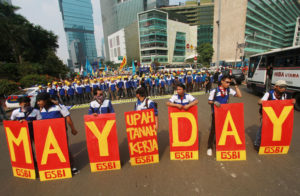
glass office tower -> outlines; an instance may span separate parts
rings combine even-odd
[[[246,20],[245,37],[247,45],[245,49],[246,56],[257,53],[267,51],[271,49],[287,47],[294,45],[293,44],[296,24],[297,18],[300,14],[299,3],[295,0],[278,1],[256,0],[248,0]]]
[[[154,61],[163,62],[168,62],[168,48],[167,41],[168,43],[167,36],[167,13],[156,10],[151,10],[153,11],[145,12],[139,14],[139,29],[140,39],[141,61],[143,63],[149,63]]]
[[[92,7],[91,0],[59,0],[60,11],[61,11],[65,31],[67,39],[69,55],[73,68],[80,68],[80,66],[84,66],[87,58],[91,63],[97,59],[97,55],[94,32],[93,13]]]
[[[137,13],[141,12],[155,8],[159,8],[163,6],[169,6],[169,0],[100,0],[101,8],[101,14],[102,18],[103,30],[105,45],[105,55],[108,59],[109,57],[108,36],[133,23],[137,20]]]

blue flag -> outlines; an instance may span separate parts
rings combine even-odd
[[[107,66],[106,64],[105,67],[104,71],[108,72],[106,71],[108,71]]]
[[[132,75],[135,75],[136,71],[136,69],[133,59],[132,61]]]
[[[86,72],[90,74],[91,75],[93,75],[93,70],[91,65],[89,61],[88,60],[87,58],[86,60]]]

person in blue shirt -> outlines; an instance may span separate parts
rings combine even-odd
[[[187,92],[192,92],[193,88],[193,78],[190,71],[189,71],[187,76],[186,77],[185,81],[187,88]]]
[[[97,89],[95,93],[94,91],[94,100],[90,103],[90,107],[87,114],[96,116],[99,114],[115,113],[114,112],[114,110],[112,104],[110,100],[105,98],[105,95],[103,91],[99,89]]]
[[[75,103],[75,89],[72,85],[71,83],[67,83],[66,91],[67,93],[68,104],[70,105],[74,105]]]
[[[52,86],[51,83],[48,83],[47,93],[49,93],[51,98],[54,99],[58,98],[57,97],[56,85],[56,81],[55,83],[54,81]]]
[[[161,75],[161,79],[159,81],[160,95],[164,95],[165,94],[165,90],[166,82],[163,75],[162,77]]]
[[[146,93],[146,89],[143,87],[141,87],[137,89],[136,94],[137,101],[134,108],[134,111],[137,111],[150,109],[154,109],[155,118],[156,126],[156,130],[158,130],[158,113],[157,104],[153,101],[148,98],[147,99]]]
[[[60,103],[61,104],[65,104],[66,100],[66,92],[65,88],[60,81],[59,84],[57,88],[58,98],[60,99],[58,99]]]
[[[260,115],[262,115],[262,103],[263,101],[278,100],[284,100],[288,99],[288,97],[286,93],[287,84],[285,80],[279,80],[275,82],[275,84],[274,89],[267,92],[264,95],[258,102],[258,103],[260,106]],[[261,125],[256,135],[256,138],[254,142],[254,149],[257,151],[259,151],[260,146],[261,142],[261,135],[262,123],[261,121]],[[296,103],[296,99],[292,99],[294,104]]]
[[[43,92],[47,92],[46,89],[44,89],[42,85],[39,85],[38,88],[39,88],[37,92],[38,94]]]
[[[79,80],[75,86],[75,90],[76,94],[77,104],[83,104],[84,102],[84,85],[81,84]]]
[[[182,109],[187,110],[191,107],[197,104],[198,104],[198,100],[193,97],[192,95],[188,94],[185,93],[185,85],[180,83],[179,85],[178,83],[176,90],[177,94],[174,94],[169,100],[166,104],[166,105],[171,107],[175,107],[179,109]]]
[[[214,110],[214,106],[219,107],[223,104],[227,104],[229,101],[229,96],[232,95],[236,97],[242,97],[242,96],[241,92],[236,84],[236,81],[233,79],[228,75],[224,75],[221,80],[221,81],[220,85],[216,88],[210,91],[208,102],[211,106],[212,112],[212,118],[210,136],[209,134],[208,143],[207,154],[208,156],[212,156],[212,150],[215,138],[215,121]],[[234,90],[230,88],[230,83],[233,82],[235,86],[235,90]]]
[[[84,93],[85,91],[84,96],[84,98],[86,102],[87,102],[91,101],[92,97],[92,88],[90,83],[88,79],[87,78],[84,82],[84,88],[85,86]]]
[[[109,96],[111,100],[112,100],[116,99],[117,95],[116,93],[117,87],[116,88],[117,85],[114,78],[113,80],[112,78],[111,82],[108,83],[109,87],[109,92],[110,96]]]
[[[54,104],[49,95],[50,94],[45,93],[41,93],[36,98],[38,106],[39,106],[41,114],[41,119],[49,119],[64,118],[71,129],[71,133],[75,136],[78,132],[75,128],[75,127],[71,118],[70,113],[67,108],[63,105],[58,104]],[[70,150],[69,149],[69,154],[71,169],[73,175],[79,173],[79,170],[74,166],[74,162],[73,157]],[[66,129],[67,131],[67,126]],[[68,136],[67,139],[68,141]]]
[[[117,84],[118,98],[119,99],[125,96],[124,89],[124,82],[121,77],[120,75],[118,78]]]

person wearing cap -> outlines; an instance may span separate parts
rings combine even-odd
[[[39,85],[38,88],[37,94],[38,92],[38,94],[43,92],[47,92],[46,89],[44,89],[42,85]]]
[[[167,94],[173,94],[172,90],[173,86],[172,87],[173,81],[173,80],[170,74],[168,74],[166,80]]]
[[[125,78],[125,84],[126,94],[127,96],[125,97],[130,98],[132,97],[131,87],[132,85],[130,80],[129,82],[127,75]]]
[[[160,81],[159,79],[159,83],[160,95],[164,95],[165,94],[165,90],[166,82],[163,75],[162,77],[161,75]]]
[[[69,106],[70,105],[74,105],[75,103],[75,89],[72,85],[72,84],[68,82],[66,85],[67,85],[66,88],[67,98]]]
[[[48,92],[46,93],[49,93],[51,98],[54,99],[58,98],[57,97],[56,84],[56,82],[53,82],[52,86],[51,83],[48,83],[48,86],[46,91]]]
[[[230,79],[232,78],[228,75],[224,75],[221,80],[220,85],[216,88],[210,91],[209,97],[208,100],[208,104],[212,106],[211,107],[212,113],[211,112],[212,117],[210,134],[208,140],[207,154],[208,156],[212,156],[212,151],[215,139],[215,120],[214,109],[214,105],[217,107],[221,107],[221,104],[225,104],[229,103],[229,96],[232,95],[241,98],[242,96],[241,92],[238,87],[236,83],[235,79]],[[233,82],[235,86],[235,90],[234,90],[230,88],[230,83]]]
[[[92,90],[95,91],[98,87],[99,89],[99,82],[98,84],[97,79],[94,79],[92,83]]]
[[[91,115],[98,116],[96,115],[101,114],[114,113],[114,110],[111,102],[108,98],[107,100],[106,97],[103,91],[104,90],[98,89],[94,92],[94,100],[90,103],[90,107],[88,111],[88,114]]]
[[[91,101],[92,97],[92,87],[89,81],[89,79],[85,79],[84,82],[84,98],[86,102],[87,102]]]
[[[66,100],[66,90],[64,86],[63,86],[61,82],[59,82],[59,84],[57,88],[58,98],[60,99],[58,99],[60,103],[61,104],[65,104]]]
[[[15,121],[16,120],[22,122],[27,120],[29,132],[31,142],[33,158],[34,163],[36,171],[36,175],[38,176],[37,166],[37,162],[34,150],[35,149],[34,144],[34,137],[33,126],[32,122],[35,120],[39,120],[43,118],[42,117],[40,111],[40,110],[33,108],[30,105],[30,98],[26,96],[18,98],[18,101],[20,108],[15,109],[12,113],[10,119],[11,120]]]
[[[78,81],[77,82],[76,86],[75,84],[75,88],[76,96],[77,104],[83,104],[84,102],[84,85],[80,83],[82,82]]]
[[[192,92],[193,86],[193,78],[190,71],[189,71],[186,77],[185,81],[187,89],[187,92]]]
[[[118,98],[116,99],[121,99],[119,98],[125,97],[124,88],[124,81],[123,81],[121,76],[119,76],[117,82],[117,86]]]
[[[260,106],[260,116],[261,114],[262,115],[262,103],[263,101],[278,100],[284,100],[288,99],[288,97],[286,93],[287,84],[285,80],[279,80],[275,82],[275,84],[274,89],[269,91],[270,92],[266,92],[262,98],[258,101],[258,103]],[[262,121],[262,116],[261,116],[260,120],[261,121],[261,125],[256,135],[256,138],[254,144],[254,148],[257,152],[259,150],[261,142],[261,137]],[[293,104],[295,104],[296,100],[295,99],[291,99],[293,100]]]
[[[117,91],[117,87],[116,87],[117,85],[115,81],[115,79],[113,79],[108,83],[109,87],[109,93],[110,97],[109,95],[110,100],[115,100],[117,96],[116,89]]]
[[[136,102],[134,107],[134,111],[138,111],[142,110],[153,109],[154,111],[155,118],[156,124],[156,130],[158,130],[158,113],[157,104],[153,101],[148,98],[147,99],[146,90],[144,87],[141,87],[136,90],[136,94],[137,102]]]
[[[177,94],[174,94],[169,100],[166,104],[167,106],[171,107],[175,107],[179,109],[182,109],[187,110],[191,107],[197,104],[198,104],[198,100],[193,97],[192,95],[185,93],[185,89],[186,89],[184,84],[181,83],[176,86],[176,90]]]
[[[38,97],[36,98],[38,106],[39,106],[41,115],[41,119],[49,119],[64,118],[71,129],[71,133],[74,135],[75,135],[79,132],[75,129],[75,127],[71,118],[70,113],[67,108],[63,105],[58,104],[54,104],[51,99],[48,93],[42,93],[36,96]],[[70,162],[72,173],[73,175],[77,174],[79,171],[74,165],[73,157],[70,150],[69,151]],[[67,126],[66,129],[67,131]],[[67,139],[68,141],[68,136]]]

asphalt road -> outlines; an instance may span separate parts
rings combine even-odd
[[[122,162],[122,170],[91,173],[85,139],[85,133],[83,121],[83,115],[87,113],[87,108],[72,110],[71,115],[79,134],[75,136],[70,135],[71,150],[75,156],[75,163],[81,172],[71,179],[42,182],[38,180],[28,180],[13,177],[11,167],[9,154],[3,126],[1,124],[0,141],[0,195],[6,196],[13,195],[82,195],[88,196],[93,195],[98,196],[111,195],[115,196],[120,195],[231,195],[300,195],[300,135],[299,131],[300,123],[300,112],[295,112],[293,138],[288,155],[258,155],[253,148],[253,141],[259,126],[259,118],[257,101],[260,97],[248,92],[245,87],[241,87],[243,95],[242,99],[230,98],[230,102],[244,102],[247,161],[217,162],[215,156],[207,157],[206,151],[210,122],[210,108],[207,102],[208,95],[195,96],[199,99],[198,110],[199,135],[200,151],[198,161],[170,161],[167,107],[165,105],[166,99],[157,100],[159,107],[159,122],[158,139],[160,163],[156,164],[140,166],[131,166],[129,162],[129,155],[125,125],[124,112],[132,110],[134,104],[130,103],[113,105],[117,116],[117,128],[121,162]]]

